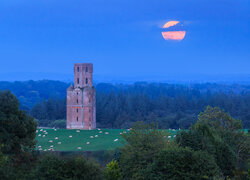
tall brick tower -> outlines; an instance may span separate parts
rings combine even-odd
[[[96,93],[95,89],[93,85],[93,64],[89,63],[82,63],[78,64],[74,64],[74,87],[72,84],[67,90],[67,129],[86,129],[90,130],[96,128]]]

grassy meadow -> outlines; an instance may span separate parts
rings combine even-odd
[[[123,145],[122,141],[124,141],[121,135],[122,133],[126,133],[130,130],[116,129],[107,129],[85,130],[76,130],[60,129],[56,129],[38,128],[36,134],[37,146],[37,150],[44,151],[54,150],[55,151],[95,151],[115,149],[116,148]],[[170,132],[170,135],[165,138],[172,139],[177,131],[173,130],[165,130]]]

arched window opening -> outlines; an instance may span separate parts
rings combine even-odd
[[[88,78],[86,78],[86,84],[88,84]]]

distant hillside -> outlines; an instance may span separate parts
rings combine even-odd
[[[22,108],[27,110],[32,108],[35,104],[43,100],[47,100],[51,97],[56,98],[62,98],[66,97],[66,90],[70,85],[70,83],[60,81],[48,80],[43,80],[35,81],[29,80],[31,81],[16,81],[14,82],[0,81],[0,90],[9,90],[16,95],[20,102]],[[210,91],[213,92],[219,92],[236,93],[236,94],[244,92],[250,92],[250,85],[231,84],[226,84],[206,83],[202,84],[178,85],[163,83],[156,83],[138,82],[133,84],[117,84],[115,85],[107,83],[98,83],[96,86],[97,91],[104,92],[119,91],[127,89],[136,93],[140,93],[140,91],[146,91],[144,92],[150,91],[154,89],[156,95],[162,93],[162,87],[166,88],[172,86],[183,86],[187,87],[191,89],[196,89],[202,92]],[[152,89],[148,88],[151,87]]]
[[[242,120],[246,128],[250,126],[250,85],[232,84],[215,84],[210,83],[198,84],[178,84],[156,83],[139,82],[132,84],[115,84],[99,83],[95,85],[97,92],[97,97],[96,101],[97,107],[97,123],[98,127],[109,128],[121,128],[130,127],[135,121],[157,122],[161,128],[187,128],[197,120],[197,115],[208,105],[213,106],[217,106],[223,109],[234,117]],[[70,83],[48,80],[41,81],[7,82],[0,82],[0,90],[10,89],[16,95],[20,102],[22,109],[26,110],[34,117],[39,120],[39,126],[56,126],[65,127],[66,111],[66,89],[69,87]]]
[[[20,102],[22,108],[27,110],[32,108],[35,104],[43,100],[43,99],[47,99],[51,97],[64,98],[66,95],[66,91],[67,87],[71,84],[58,81],[47,80],[35,81],[31,81],[33,80],[29,81],[18,81],[12,82],[0,81],[0,90],[9,90],[16,95]]]

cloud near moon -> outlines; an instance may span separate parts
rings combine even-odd
[[[180,22],[178,21],[171,21],[167,22],[166,24],[164,24],[163,28],[168,28],[172,26],[174,26]]]
[[[169,31],[165,31],[161,33],[163,34],[162,35],[165,40],[174,40],[179,41],[183,40],[186,34],[186,31],[182,30],[177,30],[179,29],[172,31],[170,31],[168,29],[169,27],[173,27],[175,30],[176,25],[180,23],[179,21],[168,21],[168,22],[164,24],[163,28]]]

